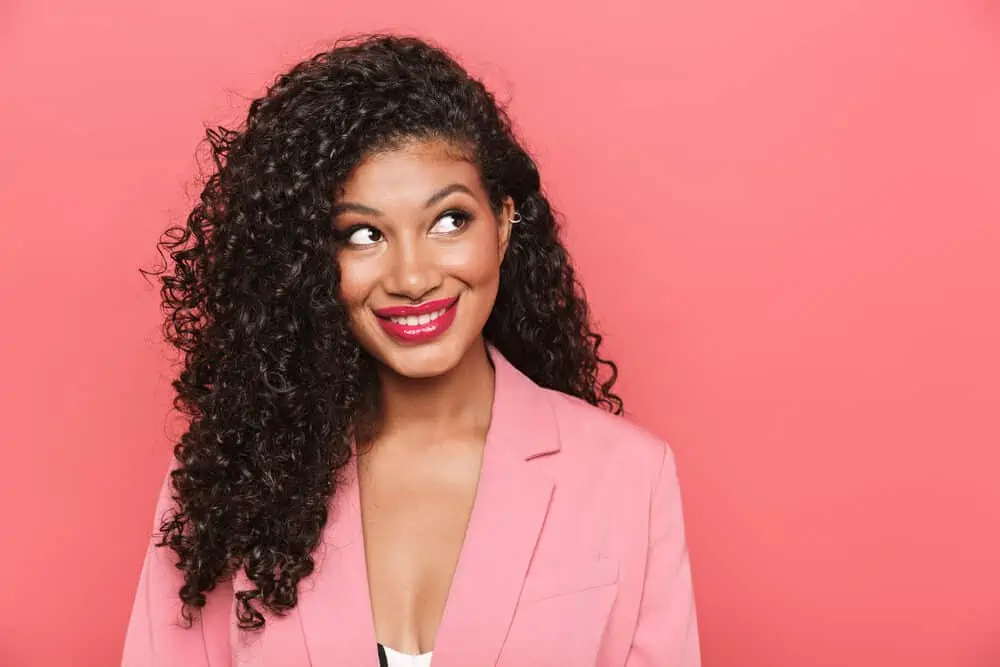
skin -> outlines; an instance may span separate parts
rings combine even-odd
[[[362,346],[378,361],[381,397],[378,436],[359,456],[360,488],[368,580],[376,636],[380,642],[400,652],[416,654],[432,651],[473,506],[493,399],[493,371],[481,333],[496,299],[501,265],[511,232],[512,202],[506,199],[499,214],[492,209],[477,166],[457,147],[442,141],[412,141],[397,149],[369,156],[355,168],[336,201],[334,225],[342,242],[336,253],[341,272],[341,298],[348,310],[352,329]],[[380,327],[374,311],[388,306],[418,304],[437,299],[459,297],[455,320],[447,331],[429,342],[399,342]]]

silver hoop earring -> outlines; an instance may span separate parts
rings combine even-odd
[[[523,221],[522,215],[518,212],[515,211],[513,215],[510,219],[510,223],[513,224],[518,224]]]

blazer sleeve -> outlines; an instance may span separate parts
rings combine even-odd
[[[122,667],[222,667],[230,665],[228,624],[233,597],[231,584],[223,582],[207,595],[207,601],[199,616],[189,628],[182,625],[179,591],[183,583],[183,575],[176,567],[176,554],[169,548],[156,546],[161,518],[173,505],[169,472],[163,483],[156,506],[153,534],[148,543],[124,643]]]
[[[674,458],[668,446],[664,445],[664,460],[653,491],[650,512],[650,529],[645,577],[638,618],[631,648],[626,661],[626,667],[700,667],[701,661],[691,571],[685,538],[680,494]]]

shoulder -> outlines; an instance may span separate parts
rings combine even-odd
[[[626,473],[628,477],[649,480],[655,482],[666,464],[672,465],[672,453],[669,444],[645,428],[631,421],[627,417],[613,414],[578,398],[556,391],[545,389],[545,393],[550,403],[559,429],[560,453],[570,460],[610,467]]]

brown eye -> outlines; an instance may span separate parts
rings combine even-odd
[[[365,247],[373,245],[379,242],[383,237],[382,233],[373,227],[363,226],[350,231],[346,240],[348,245],[360,247]]]
[[[448,234],[455,233],[465,227],[471,218],[470,214],[460,211],[448,211],[441,216],[435,223],[432,229],[433,233]]]

